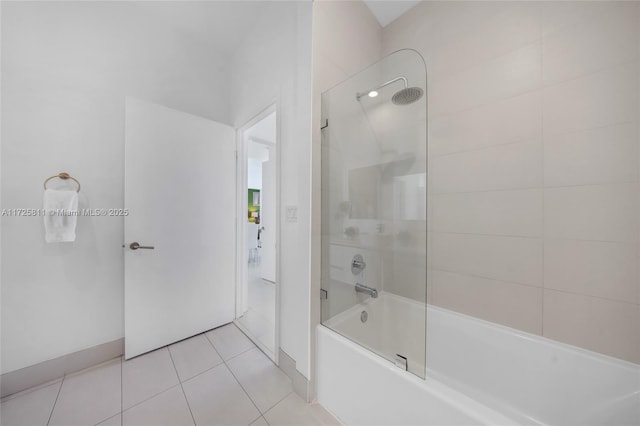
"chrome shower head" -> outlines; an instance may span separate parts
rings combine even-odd
[[[377,89],[380,89],[397,81],[402,81],[405,88],[395,93],[392,98],[392,103],[396,105],[408,105],[418,100],[423,96],[424,92],[420,87],[408,87],[408,83],[406,77],[400,76],[381,84],[369,91],[356,93],[356,98],[358,101],[367,94],[370,97],[374,97],[378,95]]]
[[[395,105],[408,105],[414,103],[422,97],[424,92],[421,88],[417,87],[409,87],[401,90],[395,93],[392,98],[392,103]]]

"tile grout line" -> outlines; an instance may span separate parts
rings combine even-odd
[[[222,361],[222,363],[226,363],[226,361],[229,361],[255,348],[259,349],[255,343],[251,342],[253,346],[253,347],[247,349],[229,358],[225,361],[218,351],[215,347],[215,346],[207,336],[205,336],[216,352],[220,357]],[[235,324],[234,325],[234,327],[238,327]],[[201,372],[197,375],[202,374]],[[215,367],[210,367],[213,368]]]
[[[58,399],[61,392],[61,390],[66,376],[65,374],[62,378],[62,381],[60,382],[60,386],[56,396],[56,398],[52,407],[49,417],[47,421],[47,426],[49,426],[54,411],[57,404]]]
[[[466,232],[439,230],[432,230],[427,231],[434,234],[455,235],[461,235],[479,237],[513,238],[520,239],[525,239],[542,240],[544,236],[533,236],[510,234],[492,234],[481,232]],[[640,245],[634,241],[626,240],[613,240],[593,239],[577,238],[558,236],[550,237],[545,237],[544,239],[556,241],[567,241],[590,242],[614,244],[635,245]]]
[[[163,390],[151,395],[152,396],[147,397],[140,401],[130,406],[125,409],[122,401],[122,409],[121,413],[123,413],[148,401],[177,386],[178,386],[178,384],[174,384],[168,388],[164,389]],[[164,348],[169,348],[166,346],[159,348],[155,350],[160,350]],[[123,397],[121,394],[121,399],[123,402]],[[140,355],[143,356],[147,354],[145,354]]]
[[[282,371],[278,365],[273,362],[253,341],[252,343],[254,347],[246,350],[232,357],[227,361],[229,361],[253,349],[258,349],[263,355],[267,357],[268,360],[274,364],[277,369]],[[268,412],[294,392],[293,388],[293,384],[290,378],[288,378],[292,385],[292,389],[282,398],[279,400],[263,413],[261,411],[256,405],[256,407],[261,414],[264,419],[264,415]],[[251,341],[251,339],[234,323],[232,323],[241,333]],[[235,379],[235,376],[230,368],[227,365],[227,367],[231,372]],[[237,378],[236,379],[242,388],[242,386]],[[225,364],[226,366],[226,361],[222,360]],[[249,396],[250,400],[252,398]]]
[[[545,191],[550,190],[580,188],[598,186],[615,186],[635,184],[636,180],[620,180],[620,181],[597,183],[590,183],[566,185],[551,185],[529,186],[498,188],[489,189],[469,190],[457,191],[435,192],[431,194],[434,196],[439,196],[462,195],[484,193],[509,192],[524,191],[528,191],[540,189]]]
[[[550,288],[543,288],[545,291],[562,293],[567,294],[580,296],[585,298],[596,299],[618,304],[625,306],[638,306],[636,303],[614,299],[601,297],[602,296],[596,296],[589,294],[575,292],[562,289]]]
[[[567,78],[564,78],[560,80],[547,82],[541,81],[541,87],[544,91],[544,89],[549,88],[563,84],[569,83],[575,80],[592,77],[593,76],[614,69],[624,68],[640,61],[637,55],[634,57],[630,57],[623,59],[619,59],[607,65],[603,65],[599,67],[589,71],[580,73],[580,74]]]
[[[538,136],[530,137],[526,137],[514,139],[510,139],[506,141],[477,146],[438,154],[432,154],[432,159],[438,159],[443,158],[486,150],[493,148],[497,148],[520,144],[531,143],[537,140],[541,140],[545,139],[545,133],[549,136],[554,137],[564,137],[579,133],[604,130],[605,129],[616,127],[630,126],[639,120],[631,120],[617,121],[606,124],[593,127],[587,127],[576,130],[571,130],[559,132],[545,132],[543,128]],[[558,145],[573,144],[579,145],[586,142],[570,142],[561,141],[554,143]],[[541,102],[541,109],[543,109],[543,102]],[[541,112],[541,122],[543,117]]]
[[[433,84],[447,82],[453,78],[472,70],[480,68],[487,63],[495,62],[501,58],[511,56],[516,52],[536,45],[540,45],[540,50],[542,50],[542,35],[530,40],[522,42],[518,45],[503,52],[489,56],[474,63],[460,67],[450,67],[453,69],[435,72],[432,76]],[[442,77],[438,75],[442,73]]]
[[[254,406],[258,412],[259,416],[252,420],[250,424],[253,423],[261,417],[263,416],[263,415],[262,411],[258,408],[255,402],[248,393],[247,391],[235,375],[229,366],[223,360],[223,363],[234,379],[238,384]]]
[[[224,359],[220,354],[211,340],[205,334],[205,336],[213,348],[222,360],[222,365],[224,365],[238,384],[254,406],[258,412],[259,416],[252,420],[249,424],[253,423],[261,417],[263,417],[263,413],[257,406],[255,402],[251,397],[235,375]],[[229,358],[229,360],[233,359],[238,356],[242,354],[247,352],[252,349],[257,348],[257,346],[252,342],[254,347],[246,350],[239,354],[238,354],[233,357]],[[238,328],[232,323],[229,324],[233,324],[233,327]]]
[[[31,387],[5,396],[0,399],[0,403],[4,404],[5,403],[12,400],[29,394],[35,391],[51,386],[58,384],[62,381],[64,375],[41,384],[37,385]]]
[[[428,232],[433,234],[450,235],[463,235],[467,236],[488,237],[504,238],[521,239],[542,239],[542,237],[538,236],[515,235],[513,234],[509,235],[505,234],[495,234],[471,232],[445,231],[439,230],[429,230]]]
[[[550,88],[575,81],[583,78],[587,78],[611,70],[619,69],[630,66],[633,64],[640,64],[640,59],[636,58],[629,58],[611,65],[559,81],[550,83],[544,83],[542,80],[542,75],[540,82],[533,88],[528,88],[515,94],[487,99],[486,101],[457,109],[439,111],[432,114],[432,117],[436,117],[458,113],[481,108],[488,103],[491,103],[510,99],[522,95],[538,91],[542,92]],[[451,79],[453,77],[449,76],[444,80],[440,80],[440,82]],[[536,43],[532,42],[531,45]],[[433,82],[432,85],[437,83]]]
[[[226,360],[222,358],[212,341],[206,335],[207,332],[202,332],[207,340],[221,359],[220,363],[202,372],[191,377],[185,381],[191,380],[201,374],[223,364],[230,372],[243,391],[249,398],[260,414],[253,422],[262,418],[269,424],[264,415],[234,374],[229,367],[227,362],[253,349],[259,349],[253,342],[251,347],[241,352]],[[124,373],[124,361],[123,356],[119,356],[120,366],[120,375],[121,383],[120,388],[121,392],[120,401],[121,404],[119,412],[101,421],[102,422],[111,418],[116,415],[120,414],[120,425],[122,426],[124,422],[124,383],[123,379]],[[176,368],[174,360],[168,345],[164,346],[169,353],[174,369],[179,380],[180,385],[195,425],[195,419],[185,392]],[[63,375],[59,382],[59,388],[46,425],[49,425],[58,400],[61,393],[62,387],[67,375]],[[149,397],[144,400],[139,402],[128,408],[132,408],[141,404],[171,389],[172,387]],[[293,392],[289,391],[286,395],[267,410],[268,411],[280,403]]]
[[[282,402],[292,394],[294,393],[293,386],[292,387],[292,388],[284,397],[279,400],[268,409],[265,412],[262,416],[270,411]],[[307,403],[305,402],[305,404],[309,404]]]
[[[167,350],[169,354],[175,372],[179,382],[180,389],[181,389],[191,416],[194,426],[196,425],[195,417],[194,416],[187,397],[183,387],[182,380],[181,382],[180,376],[175,365],[175,362],[171,353],[169,346],[167,346]]]
[[[215,368],[225,364],[224,360],[217,350],[216,350],[211,341],[207,338],[208,341],[220,358],[221,361],[217,364],[213,366],[209,367],[202,371],[187,378],[182,382],[179,377],[180,383],[184,383],[189,381]],[[126,409],[132,408],[164,392],[168,389],[167,389],[160,392],[133,405]],[[237,357],[257,347],[254,344],[254,347],[247,349],[228,359],[229,360],[235,359]],[[170,389],[178,385],[174,385]],[[205,334],[205,332],[200,334]]]
[[[142,404],[147,402],[152,399],[180,385],[178,383],[153,395],[139,402],[138,402],[124,410],[120,413],[124,413],[124,411],[128,411]],[[107,418],[108,419],[114,416],[116,415],[114,415]]]
[[[475,153],[481,151],[488,150],[494,148],[498,148],[521,144],[532,143],[542,138],[542,134],[534,137],[527,137],[509,140],[505,142],[501,142],[478,146],[462,150],[447,152],[440,154],[432,154],[432,158],[433,160],[471,153]]]
[[[213,366],[209,367],[202,371],[189,377],[184,379],[183,381],[179,379],[181,383],[185,383],[210,371],[224,364],[223,360],[221,362]],[[178,385],[173,385],[172,388],[176,386]],[[157,394],[153,396],[157,396],[159,394]]]
[[[124,419],[123,411],[126,411],[152,399],[161,394],[179,385],[181,386],[182,391],[195,424],[195,419],[193,416],[189,402],[183,387],[182,388],[183,381],[181,381],[176,369],[174,361],[169,348],[169,345],[162,347],[167,349],[173,364],[179,383],[150,396],[143,400],[138,402],[125,410],[123,403],[123,361],[121,356],[121,412],[113,415],[121,414],[121,426],[123,425]],[[207,331],[202,333],[213,348],[220,358],[221,362],[185,380],[184,382],[189,381],[219,366],[224,365],[229,370],[236,381],[247,395],[255,407],[254,402],[239,382],[237,378],[233,374],[223,358],[219,353],[212,342],[205,334],[212,330]],[[228,359],[231,360],[253,349],[260,349],[252,342],[253,346],[239,353]],[[252,421],[256,421],[259,417],[263,417],[260,410],[256,405],[256,408],[260,414],[260,416]],[[162,349],[161,347],[156,350]],[[67,376],[63,376],[64,379]],[[112,416],[108,418],[114,417]]]
[[[541,46],[542,52],[545,40],[563,33],[567,33],[571,31],[575,31],[576,27],[584,26],[596,20],[598,15],[592,15],[580,18],[576,21],[562,27],[549,31],[545,33],[543,27],[544,15],[541,2],[538,12],[538,18],[539,35],[535,38],[521,43],[519,47],[514,47],[501,53],[488,56],[476,63],[455,69],[449,69],[440,72],[447,77],[438,77],[437,81],[442,81],[448,79],[450,75],[462,72],[475,67],[480,63],[491,61],[510,54],[522,48],[535,43],[539,41]],[[611,14],[613,10],[619,7],[614,5],[603,11],[602,14]],[[453,40],[454,44],[464,40],[468,37],[464,37]],[[451,46],[451,43],[447,43],[444,48]],[[562,82],[569,80],[560,80]]]
[[[474,272],[462,271],[457,271],[445,268],[437,267],[432,267],[432,270],[446,273],[472,277],[475,278],[486,279],[484,280],[492,281],[509,284],[512,284],[525,287],[538,288],[538,289],[542,288],[542,282],[538,285],[500,278],[496,278],[485,275],[482,275]]]
[[[625,300],[595,295],[588,293],[582,293],[565,289],[561,289],[550,287],[546,287],[544,284],[544,276],[541,277],[540,285],[528,284],[516,281],[509,280],[482,275],[473,272],[461,271],[456,271],[439,267],[435,267],[431,270],[449,274],[453,274],[462,276],[482,279],[484,280],[513,285],[550,291],[555,291],[570,294],[599,299],[615,303],[636,305],[636,303]]]

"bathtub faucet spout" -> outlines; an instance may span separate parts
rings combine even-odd
[[[356,283],[355,288],[356,293],[363,293],[367,294],[373,298],[377,298],[378,297],[378,293],[376,289],[366,286],[362,284]]]

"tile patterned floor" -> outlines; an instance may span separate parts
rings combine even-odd
[[[340,425],[335,419],[318,404],[307,404],[293,392],[290,379],[279,369],[232,323],[130,360],[117,359],[2,399],[0,423],[4,426],[23,425],[37,426],[112,425],[158,426],[171,425]]]

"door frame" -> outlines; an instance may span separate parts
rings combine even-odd
[[[237,210],[236,236],[237,240],[236,249],[236,290],[235,323],[254,343],[278,365],[279,361],[280,333],[281,245],[281,143],[280,118],[281,114],[278,100],[276,99],[266,107],[262,109],[237,130],[237,163],[236,167],[237,173],[236,181],[237,191]],[[242,288],[247,285],[248,255],[246,228],[246,213],[248,209],[247,193],[248,189],[247,165],[248,159],[248,141],[244,134],[249,129],[275,111],[276,117],[276,140],[275,144],[276,160],[275,166],[276,170],[276,247],[275,254],[276,262],[275,301],[274,350],[272,354],[265,346],[252,336],[250,331],[237,320],[242,315]]]

